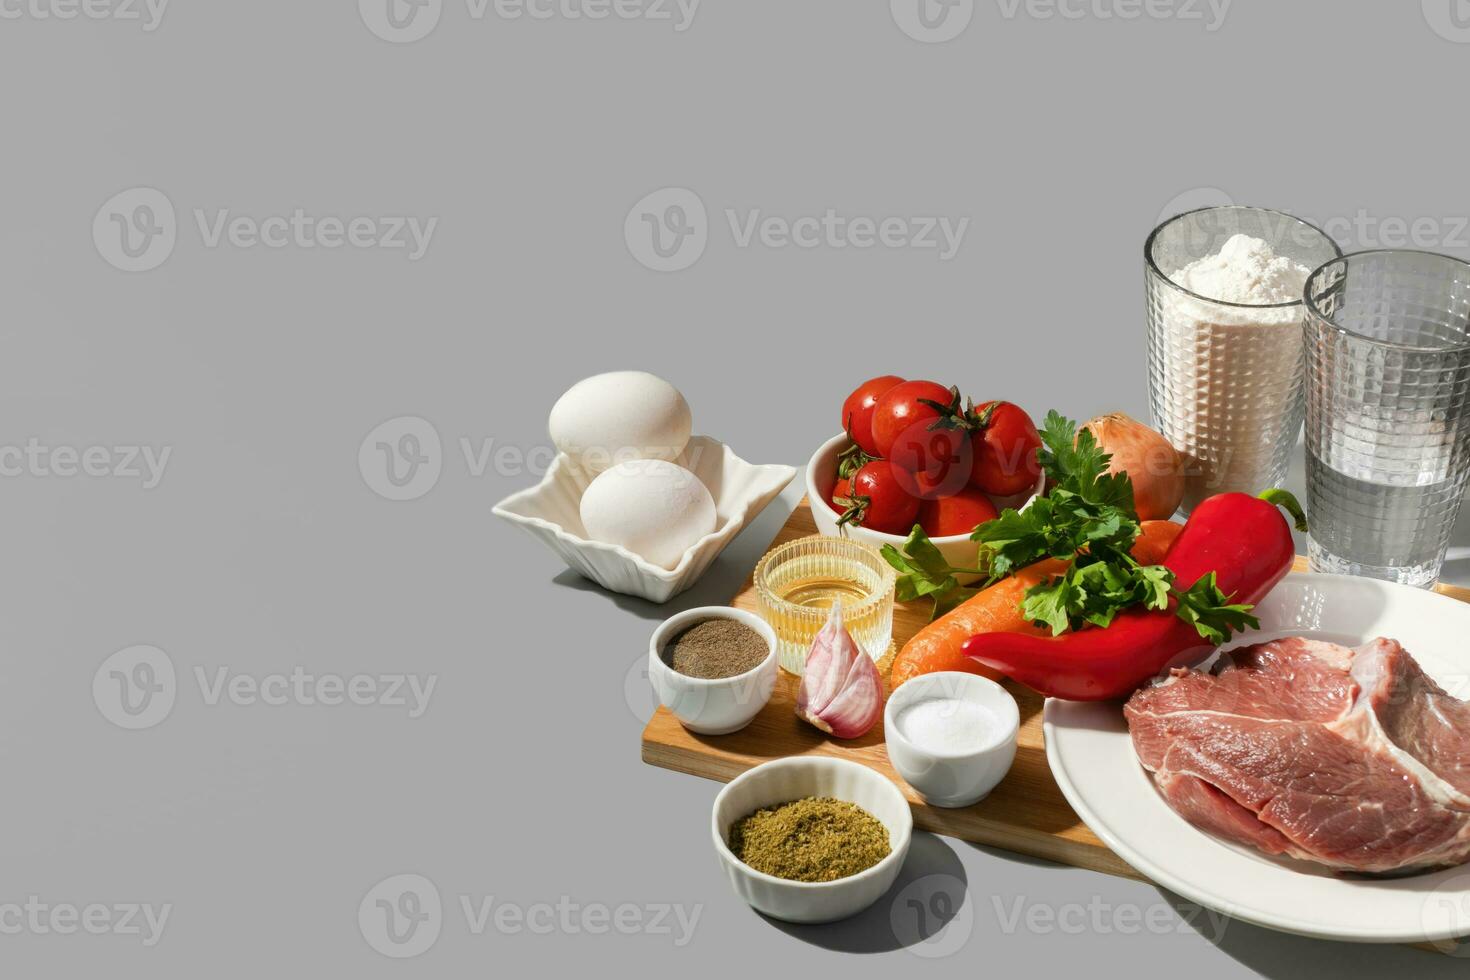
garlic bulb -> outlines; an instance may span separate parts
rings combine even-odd
[[[857,738],[871,730],[881,716],[883,704],[882,684],[876,664],[860,648],[843,625],[841,603],[834,602],[829,619],[815,638],[806,662],[798,693],[796,714],[823,731],[841,739]]]

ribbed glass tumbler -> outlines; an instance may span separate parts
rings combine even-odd
[[[1429,588],[1438,578],[1470,469],[1470,264],[1426,252],[1382,250],[1351,254],[1315,270],[1307,286],[1307,450],[1309,554],[1313,570],[1360,575]]]
[[[814,535],[789,541],[772,549],[758,562],[753,575],[761,615],[776,633],[778,661],[784,670],[801,675],[813,641],[825,625],[835,602],[841,601],[844,625],[852,639],[876,662],[888,653],[892,639],[896,573],[876,548],[855,540]]]
[[[1173,217],[1156,228],[1145,243],[1150,407],[1155,426],[1186,457],[1186,489],[1182,507],[1187,513],[1208,496],[1229,491],[1259,492],[1283,484],[1302,419],[1302,301],[1255,305],[1225,302],[1190,291],[1171,278],[1195,260],[1217,255],[1234,235],[1245,235],[1267,242],[1277,256],[1285,256],[1309,271],[1342,254],[1334,242],[1319,229],[1290,215],[1265,209],[1234,206],[1202,209]]]

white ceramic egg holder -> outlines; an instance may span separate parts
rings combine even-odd
[[[580,498],[593,477],[562,454],[555,460],[539,485],[509,496],[493,507],[494,514],[526,529],[560,556],[566,564],[609,590],[662,603],[695,584],[722,550],[794,479],[797,469],[784,465],[757,465],[746,462],[719,440],[695,435],[675,462],[694,473],[708,489],[716,505],[717,528],[690,547],[672,570],[657,566],[622,547],[588,540],[580,516]]]

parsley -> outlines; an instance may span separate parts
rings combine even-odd
[[[992,582],[1045,557],[1072,558],[1082,551],[1108,562],[1129,553],[1141,529],[1134,509],[1132,483],[1126,474],[1110,475],[1107,471],[1110,460],[1087,429],[1078,432],[1076,424],[1052,410],[1045,419],[1041,432],[1043,446],[1038,458],[1054,489],[1023,511],[1008,509],[996,519],[978,527],[973,536],[989,556]]]
[[[1229,604],[1229,598],[1223,594],[1216,584],[1216,572],[1211,572],[1200,578],[1187,592],[1173,592],[1178,600],[1177,616],[1194,624],[1201,636],[1218,645],[1228,641],[1232,631],[1247,628],[1259,628],[1259,620],[1250,614],[1251,606],[1240,604]]]
[[[985,575],[981,569],[958,569],[950,567],[938,547],[934,545],[920,527],[915,525],[901,552],[891,545],[884,544],[881,550],[885,559],[901,573],[897,582],[896,599],[902,603],[928,597],[933,601],[932,619],[937,619],[975,594],[978,590],[961,586],[956,575]]]
[[[1092,432],[1083,428],[1079,433],[1077,424],[1053,410],[1047,416],[1040,431],[1043,442],[1038,458],[1049,477],[1089,502],[1120,508],[1136,521],[1132,482],[1126,473],[1108,474],[1111,457],[1098,445]]]
[[[1009,509],[977,528],[971,537],[979,543],[978,569],[952,569],[917,525],[901,551],[884,546],[883,555],[900,573],[897,598],[902,602],[924,597],[933,600],[935,619],[970,597],[977,590],[960,587],[956,575],[988,573],[990,584],[1049,556],[1073,561],[1066,572],[1029,588],[1021,606],[1028,621],[1049,627],[1054,635],[1088,626],[1107,627],[1122,610],[1138,606],[1163,611],[1174,601],[1176,613],[1213,644],[1225,643],[1235,630],[1259,626],[1248,605],[1232,604],[1210,573],[1185,591],[1175,587],[1172,571],[1163,565],[1141,566],[1130,553],[1141,531],[1129,475],[1108,473],[1110,458],[1089,432],[1053,410],[1039,429],[1043,444],[1038,456],[1052,489],[1023,510]]]
[[[1070,572],[1029,589],[1023,603],[1023,611],[1029,621],[1050,626],[1055,634],[1063,632],[1069,628],[1071,619],[1071,610],[1080,605],[1084,593],[1077,583],[1074,575]]]

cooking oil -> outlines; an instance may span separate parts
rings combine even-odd
[[[819,576],[811,578],[796,580],[786,585],[780,595],[783,600],[798,606],[829,610],[836,600],[840,599],[844,605],[849,607],[862,603],[870,597],[869,591],[859,582],[828,576]]]
[[[778,636],[778,659],[785,670],[800,674],[815,636],[827,622],[833,604],[841,600],[844,625],[855,641],[876,661],[887,653],[891,640],[895,574],[874,548],[851,540],[813,536],[779,545],[758,564],[755,578],[761,613]]]

